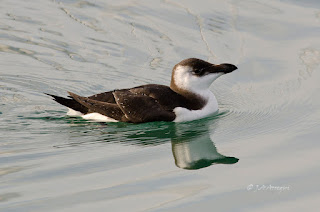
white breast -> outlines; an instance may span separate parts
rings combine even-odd
[[[216,99],[214,95],[211,91],[208,91],[205,95],[208,99],[207,103],[202,109],[198,110],[191,110],[181,107],[177,107],[173,110],[176,116],[176,117],[174,120],[174,122],[183,122],[190,121],[203,118],[208,116],[218,111],[218,104]]]

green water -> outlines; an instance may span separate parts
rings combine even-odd
[[[0,211],[231,211],[317,211],[320,196],[319,187],[320,168],[318,162],[320,158],[320,100],[319,96],[320,80],[320,4],[316,1],[204,1],[103,1],[56,0],[52,1],[11,1],[3,0],[0,7]],[[140,124],[116,123],[96,123],[66,116],[66,109],[42,93],[49,93],[66,96],[69,91],[85,96],[119,88],[126,88],[148,83],[169,84],[172,67],[181,60],[190,57],[197,57],[213,63],[234,63],[239,69],[214,81],[211,88],[219,101],[219,114],[200,120],[183,123],[171,123],[159,122]]]

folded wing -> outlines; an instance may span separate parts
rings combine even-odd
[[[71,92],[68,92],[71,97],[76,101],[87,108],[88,108],[88,113],[92,113],[96,112],[106,116],[114,119],[117,120],[126,122],[127,120],[124,114],[116,103],[112,103],[99,101],[91,99],[92,98],[84,97],[80,96]]]
[[[133,93],[129,90],[121,90],[115,91],[113,93],[116,102],[122,111],[128,119],[132,122],[136,123],[156,121],[172,121],[175,119],[175,115],[173,111],[169,111],[165,110],[157,100],[149,96],[142,94]]]

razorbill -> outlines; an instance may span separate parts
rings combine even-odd
[[[179,122],[190,121],[208,116],[218,111],[218,104],[214,95],[209,88],[213,81],[222,75],[229,73],[237,69],[236,65],[228,64],[221,64],[217,65],[195,58],[191,58],[181,61],[173,67],[170,87],[165,85],[149,84],[127,89],[120,89],[85,97],[69,92],[69,98],[66,98],[50,94],[46,94],[54,98],[55,101],[69,108],[68,116],[80,116],[85,119],[107,122],[118,122],[116,121],[137,123],[159,121],[168,121]]]

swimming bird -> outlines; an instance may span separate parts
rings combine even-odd
[[[189,58],[182,61],[175,65],[172,71],[171,82],[170,86],[154,84],[149,84],[131,88],[110,91],[97,94],[87,97],[83,97],[69,91],[69,98],[66,98],[50,94],[46,94],[53,97],[55,101],[69,108],[68,116],[80,116],[85,119],[106,122],[125,122],[138,123],[158,121],[166,121],[181,122],[190,121],[206,117],[218,111],[218,104],[214,95],[209,88],[213,81],[223,75],[231,72],[237,69],[236,65],[228,64],[220,64],[216,65],[197,58]]]

